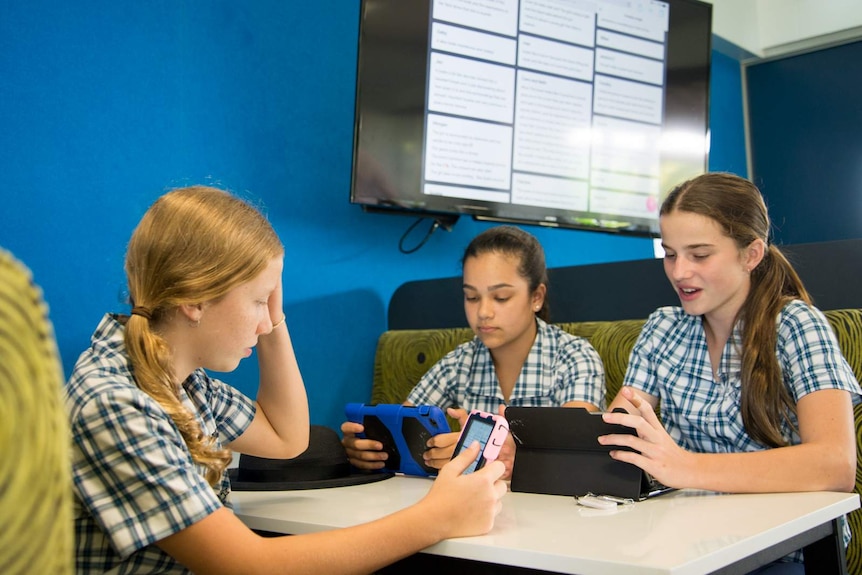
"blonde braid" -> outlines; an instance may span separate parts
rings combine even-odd
[[[235,287],[256,277],[274,257],[283,256],[283,246],[269,223],[256,208],[224,191],[202,185],[174,190],[160,197],[149,209],[135,230],[129,243],[125,264],[130,296],[134,306],[126,326],[124,336],[136,383],[140,389],[156,400],[169,415],[184,439],[195,462],[207,468],[206,477],[211,486],[217,484],[231,460],[230,450],[216,447],[213,438],[205,437],[195,414],[183,405],[173,370],[171,352],[167,343],[158,333],[159,323],[172,321],[180,306],[218,300]]]
[[[230,450],[216,448],[212,438],[205,437],[196,416],[184,406],[180,398],[178,385],[173,382],[169,349],[164,339],[150,329],[149,320],[133,314],[126,323],[124,338],[127,350],[133,366],[133,376],[138,387],[159,403],[172,420],[184,439],[195,462],[207,468],[205,477],[212,486],[216,486],[232,458]]]

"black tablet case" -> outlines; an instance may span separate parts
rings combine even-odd
[[[636,433],[633,428],[605,423],[599,413],[592,413],[580,408],[546,407],[507,407],[506,416],[517,447],[511,485],[511,491],[558,495],[577,496],[589,493],[615,496],[637,500],[642,499],[647,482],[643,471],[634,465],[613,460],[608,451],[622,448],[604,446],[598,443],[597,436],[613,433]]]

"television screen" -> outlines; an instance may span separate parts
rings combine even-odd
[[[476,218],[658,237],[658,210],[664,195],[677,183],[706,171],[708,148],[708,108],[712,5],[696,0],[362,0],[360,23],[351,201],[368,209],[420,214],[470,215]]]

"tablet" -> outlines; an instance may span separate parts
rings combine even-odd
[[[669,491],[667,487],[656,483],[654,479],[634,465],[612,459],[609,454],[610,450],[629,449],[621,446],[606,446],[598,443],[598,436],[610,434],[636,434],[633,428],[604,422],[601,413],[588,411],[582,408],[546,407],[510,407],[504,411],[517,447],[511,483],[512,491],[581,496],[588,493],[613,496],[638,501]]]
[[[381,442],[388,458],[382,471],[421,476],[437,475],[438,470],[425,464],[422,456],[427,449],[427,441],[434,435],[450,432],[450,427],[443,411],[439,407],[429,405],[413,406],[406,406],[398,404],[383,404],[369,405],[361,403],[347,403],[345,413],[348,421],[359,423],[364,426],[364,432],[357,437],[371,439]]]

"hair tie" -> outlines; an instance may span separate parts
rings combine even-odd
[[[152,320],[152,311],[146,307],[142,306],[134,306],[131,311],[131,315],[137,315],[144,318],[148,320]]]

